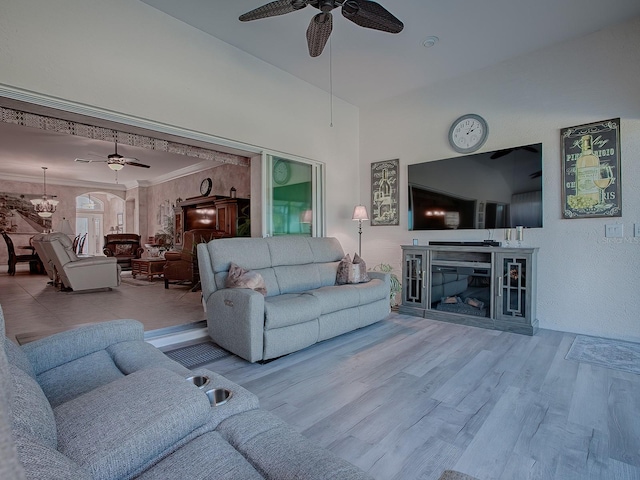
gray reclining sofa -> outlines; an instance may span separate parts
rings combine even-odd
[[[314,238],[298,236],[283,237],[222,239],[198,245],[198,261],[204,302],[206,306],[209,335],[218,345],[251,362],[275,358],[301,349],[330,338],[374,323],[387,317],[390,310],[390,290],[389,273],[369,272],[371,280],[365,283],[336,285],[336,272],[345,252],[336,238]],[[266,285],[266,296],[247,288],[224,288],[231,262],[247,270],[256,271],[263,277]]]
[[[269,412],[259,409],[257,397],[221,376],[206,370],[193,372],[172,361],[153,346],[144,342],[142,324],[133,320],[118,320],[79,328],[19,346],[4,336],[4,317],[0,308],[0,478],[4,480],[25,479],[51,480],[118,479],[279,479],[371,479],[368,475],[330,452],[314,445]],[[233,393],[224,405],[212,405],[205,392],[210,387],[226,389]],[[209,376],[209,385],[201,388],[186,379],[195,374]]]

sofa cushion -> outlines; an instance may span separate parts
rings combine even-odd
[[[310,237],[306,239],[309,244],[313,254],[313,261],[316,263],[338,262],[344,255],[343,250],[338,240],[332,237]]]
[[[141,480],[156,480],[176,479],[203,480],[213,478],[223,480],[235,480],[240,479],[245,480],[258,479],[262,480],[263,476],[258,473],[246,459],[216,432],[209,432],[189,442],[145,472],[137,478]]]
[[[21,347],[28,357],[37,375],[43,372],[94,352],[102,350],[113,344],[123,341],[137,340],[144,341],[144,327],[139,321],[122,319],[104,322],[66,331],[28,343]]]
[[[22,349],[12,341],[5,337],[4,336],[5,349],[6,355],[9,363],[17,367],[35,379],[36,377],[34,372],[33,367],[28,358]]]
[[[209,242],[206,246],[215,273],[228,271],[231,262],[238,264],[247,269],[256,270],[271,267],[271,259],[268,245],[263,238],[233,238],[229,239],[221,239]]]
[[[55,449],[57,445],[57,436],[55,420],[51,406],[39,385],[32,377],[14,365],[9,365],[13,385],[13,389],[10,404],[12,415],[12,429],[15,436],[37,442],[46,447]]]
[[[37,376],[38,381],[49,401],[54,408],[59,405],[98,387],[118,379],[124,376],[114,363],[112,358],[106,350],[100,350],[47,371]]]
[[[27,479],[68,480],[89,480],[91,477],[87,471],[78,464],[55,449],[43,445],[37,442],[24,438],[18,437],[15,442],[18,456],[23,466]]]
[[[320,278],[317,266],[314,264],[306,264],[274,267],[275,272],[281,294],[292,293],[298,293],[313,289],[321,286]]]
[[[147,342],[134,340],[127,342],[119,342],[107,348],[107,351],[111,356],[115,364],[120,371],[127,375],[145,368],[165,368],[185,377],[189,376],[191,371],[185,367],[169,358],[157,348]]]
[[[313,253],[306,237],[292,236],[281,236],[277,237],[269,237],[264,240],[268,244],[271,257],[272,266],[278,266],[297,265],[311,263],[314,261]]]
[[[340,310],[358,306],[360,303],[360,296],[354,285],[345,285],[335,286],[331,286],[323,287],[306,292],[308,294],[318,299],[322,315]]]
[[[319,300],[312,295],[304,294],[284,294],[278,296],[266,298],[264,303],[265,315],[265,329],[272,329],[306,322],[318,318],[321,313],[321,306]]]
[[[148,463],[192,432],[206,423],[211,408],[208,399],[200,389],[187,383],[184,377],[164,369],[146,369],[127,376],[82,395],[55,408],[54,413],[58,430],[58,449],[90,472],[94,478],[107,479],[124,478]]]
[[[231,445],[244,455],[265,478],[281,480],[335,480],[371,480],[370,476],[353,465],[332,453],[315,445],[271,413],[264,410],[254,410],[231,417],[220,424],[217,430]]]
[[[375,278],[366,283],[354,284],[353,286],[355,290],[359,295],[359,304],[362,305],[374,302],[381,299],[388,299],[390,294],[389,285],[384,282],[383,280]]]

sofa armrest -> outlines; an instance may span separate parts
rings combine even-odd
[[[264,330],[264,295],[250,289],[243,289],[225,288],[214,292],[210,295],[206,302],[208,332],[213,341],[222,347],[251,362],[262,360],[263,356]]]
[[[28,343],[21,347],[30,361],[36,375],[97,351],[105,349],[111,345],[120,342],[144,339],[144,326],[136,320],[115,320],[97,324],[84,326],[63,332]]]
[[[175,445],[179,446],[185,438],[208,422],[211,408],[208,398],[200,389],[186,381],[185,377],[164,369],[148,369],[127,376],[91,391],[56,407],[54,411],[58,435],[58,450],[90,472],[93,478],[108,479],[128,478],[142,467],[158,460]]]
[[[367,273],[371,279],[379,279],[385,282],[385,283],[389,283],[390,281],[390,275],[389,273],[374,271],[368,271]]]
[[[92,266],[110,264],[117,264],[117,257],[108,257],[94,256],[92,257],[86,257],[67,263],[64,268],[68,270],[70,269],[83,268],[88,266]]]

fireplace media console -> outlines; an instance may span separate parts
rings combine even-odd
[[[402,301],[399,309],[400,313],[467,325],[531,335],[537,331],[538,323],[536,316],[536,266],[537,248],[517,248],[486,246],[411,245],[402,247],[403,254],[402,277]]]

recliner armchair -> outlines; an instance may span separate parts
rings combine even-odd
[[[181,282],[183,281],[192,283],[193,289],[198,288],[199,282],[199,278],[197,256],[197,244],[202,243],[207,243],[212,240],[222,238],[232,237],[224,231],[212,229],[194,229],[184,232],[183,238],[183,247],[181,251],[165,252],[165,256],[166,262],[163,270],[163,274],[165,282],[165,288],[168,288],[169,281]]]
[[[123,233],[121,234],[109,234],[104,237],[105,242],[103,250],[104,255],[108,257],[115,257],[122,270],[131,270],[132,266],[131,259],[140,259],[145,250],[141,246],[141,240],[138,234]]]
[[[33,241],[36,251],[43,252],[46,257],[43,261],[49,263],[54,268],[56,280],[65,287],[77,291],[115,287],[120,284],[120,275],[121,269],[115,257],[91,257],[79,258],[74,251],[72,240],[66,235],[60,232],[56,232],[36,237]]]

